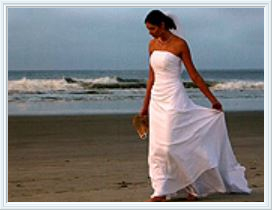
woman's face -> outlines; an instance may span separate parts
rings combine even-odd
[[[150,24],[152,23],[146,22],[146,27],[148,30],[150,35],[154,37],[154,38],[158,38],[161,34],[161,29],[162,31],[161,27],[154,25]]]

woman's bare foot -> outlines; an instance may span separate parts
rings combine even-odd
[[[198,200],[198,198],[192,194],[188,193],[188,194],[186,198],[187,201],[194,201]]]
[[[147,200],[146,202],[166,202],[166,196],[157,196],[153,197]]]

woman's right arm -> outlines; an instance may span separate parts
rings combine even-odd
[[[140,113],[141,116],[148,115],[149,106],[151,94],[151,90],[154,83],[155,78],[153,69],[152,68],[150,64],[149,65],[149,77],[146,86],[146,92],[142,109]],[[151,40],[149,44],[149,57],[150,57],[153,51],[154,41],[155,40]]]
[[[148,115],[149,106],[151,94],[151,90],[154,83],[154,72],[151,66],[149,64],[149,76],[146,87],[146,92],[143,105],[142,109],[140,113],[141,116]]]

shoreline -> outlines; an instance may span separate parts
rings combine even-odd
[[[8,202],[15,202],[31,201],[38,202],[140,202],[146,200],[152,192],[148,175],[147,153],[148,141],[140,141],[131,123],[131,117],[137,113],[124,114],[62,115],[32,116],[8,116]],[[246,174],[250,187],[253,191],[250,195],[220,194],[211,195],[196,202],[264,202],[264,161],[263,157],[264,145],[264,136],[263,129],[264,112],[259,111],[225,112],[226,120],[231,143],[237,159],[246,169]]]

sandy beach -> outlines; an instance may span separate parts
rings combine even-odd
[[[149,198],[152,191],[148,176],[147,153],[148,141],[143,141],[138,138],[131,124],[132,115],[123,114],[118,115],[54,116],[9,116],[8,121],[8,202],[15,202],[124,202],[142,202]],[[237,158],[242,165],[246,167],[246,174],[249,184],[253,191],[250,195],[232,194],[216,194],[196,202],[231,202],[235,201],[248,202],[264,202],[264,162],[263,158],[264,142],[264,112],[226,112],[227,124],[232,145]],[[176,200],[182,202],[184,200]]]

